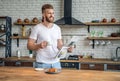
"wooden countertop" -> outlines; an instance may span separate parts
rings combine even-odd
[[[120,64],[120,61],[115,62],[110,60],[104,59],[82,59],[78,60],[61,60],[61,62],[74,62],[87,63],[96,63],[109,64]],[[9,58],[5,58],[2,60],[7,61],[22,61],[25,62],[23,61],[31,62],[35,62],[35,56],[34,58],[24,57],[19,58],[15,57],[11,57]]]
[[[58,74],[48,74],[44,73],[44,70],[40,71],[35,71],[34,68],[26,67],[0,67],[0,81],[120,81],[120,72],[105,71],[101,71],[85,70],[76,70],[66,69],[62,69],[62,72]]]

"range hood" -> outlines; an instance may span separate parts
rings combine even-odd
[[[69,25],[85,25],[85,24],[76,19],[72,17],[72,0],[64,0],[64,17],[54,22],[59,25],[64,25],[68,24]]]

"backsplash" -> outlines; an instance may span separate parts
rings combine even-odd
[[[36,17],[40,19],[41,19],[41,6],[46,3],[50,3],[54,6],[55,10],[55,21],[63,16],[63,0],[23,0],[0,0],[0,16],[8,16],[12,17],[12,19],[13,23],[19,18],[23,19],[28,18],[31,20],[32,20],[32,18]],[[112,18],[116,18],[118,22],[119,20],[120,22],[120,0],[73,0],[72,15],[77,19],[83,22],[89,22],[93,20],[101,20],[104,18],[106,18],[109,22],[111,19]],[[76,44],[76,49],[74,49],[73,53],[69,53],[72,54],[80,54],[85,55],[90,54],[94,54],[93,58],[111,58],[112,54],[115,54],[115,50],[119,45],[120,47],[120,40],[108,40],[112,43],[111,44],[105,45],[101,45],[101,41],[97,40],[99,43],[97,46],[96,44],[94,50],[90,44],[90,40],[88,40],[85,38],[91,34],[88,33],[87,26],[72,25],[65,26],[60,26],[61,28],[64,43],[68,42],[73,36],[76,36],[80,38],[80,39]],[[90,29],[90,31],[95,30],[96,32],[101,31],[103,31],[103,36],[107,36],[114,32],[118,31],[120,28],[119,26],[91,26]],[[29,52],[26,45],[27,44],[27,40],[25,39],[20,39],[19,42],[19,48],[17,49],[20,49],[22,55],[24,56],[29,55]],[[16,39],[12,39],[12,56],[14,56],[16,55],[17,45]],[[12,33],[16,32],[21,33],[21,26],[15,25],[13,24],[12,31]],[[4,50],[6,50],[2,47],[0,47],[0,57],[4,57]],[[33,26],[26,26],[27,30]],[[106,40],[102,40],[107,43],[108,41]]]

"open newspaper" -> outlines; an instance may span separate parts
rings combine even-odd
[[[69,41],[65,44],[66,45],[62,47],[60,51],[59,49],[59,51],[55,57],[56,58],[65,58],[67,54],[67,49],[71,46],[76,45],[76,43],[79,39],[79,37],[77,36],[73,36],[70,41]]]
[[[65,47],[64,45],[61,49],[60,51],[59,49],[59,51],[55,57],[56,58],[65,58],[67,53],[67,49],[70,47]]]

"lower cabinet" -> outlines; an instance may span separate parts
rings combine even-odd
[[[63,68],[72,69],[76,69],[80,70],[78,69],[85,70],[100,70],[102,71],[105,70],[103,71],[112,70],[114,71],[115,70],[119,70],[120,72],[120,64],[108,64],[94,63],[87,63],[73,62],[61,62],[62,69]],[[23,67],[34,67],[34,62],[24,61],[3,61],[5,62],[1,61],[0,63],[0,67],[1,66],[5,65],[3,66],[8,66]]]
[[[6,66],[14,66],[27,67],[33,67],[33,62],[26,62],[14,61],[5,61],[4,64]]]
[[[103,72],[104,68],[104,64],[96,64],[88,63],[90,64],[86,63],[81,63],[81,69],[88,70],[102,70]]]
[[[111,64],[107,64],[107,70],[120,70],[120,65]]]

